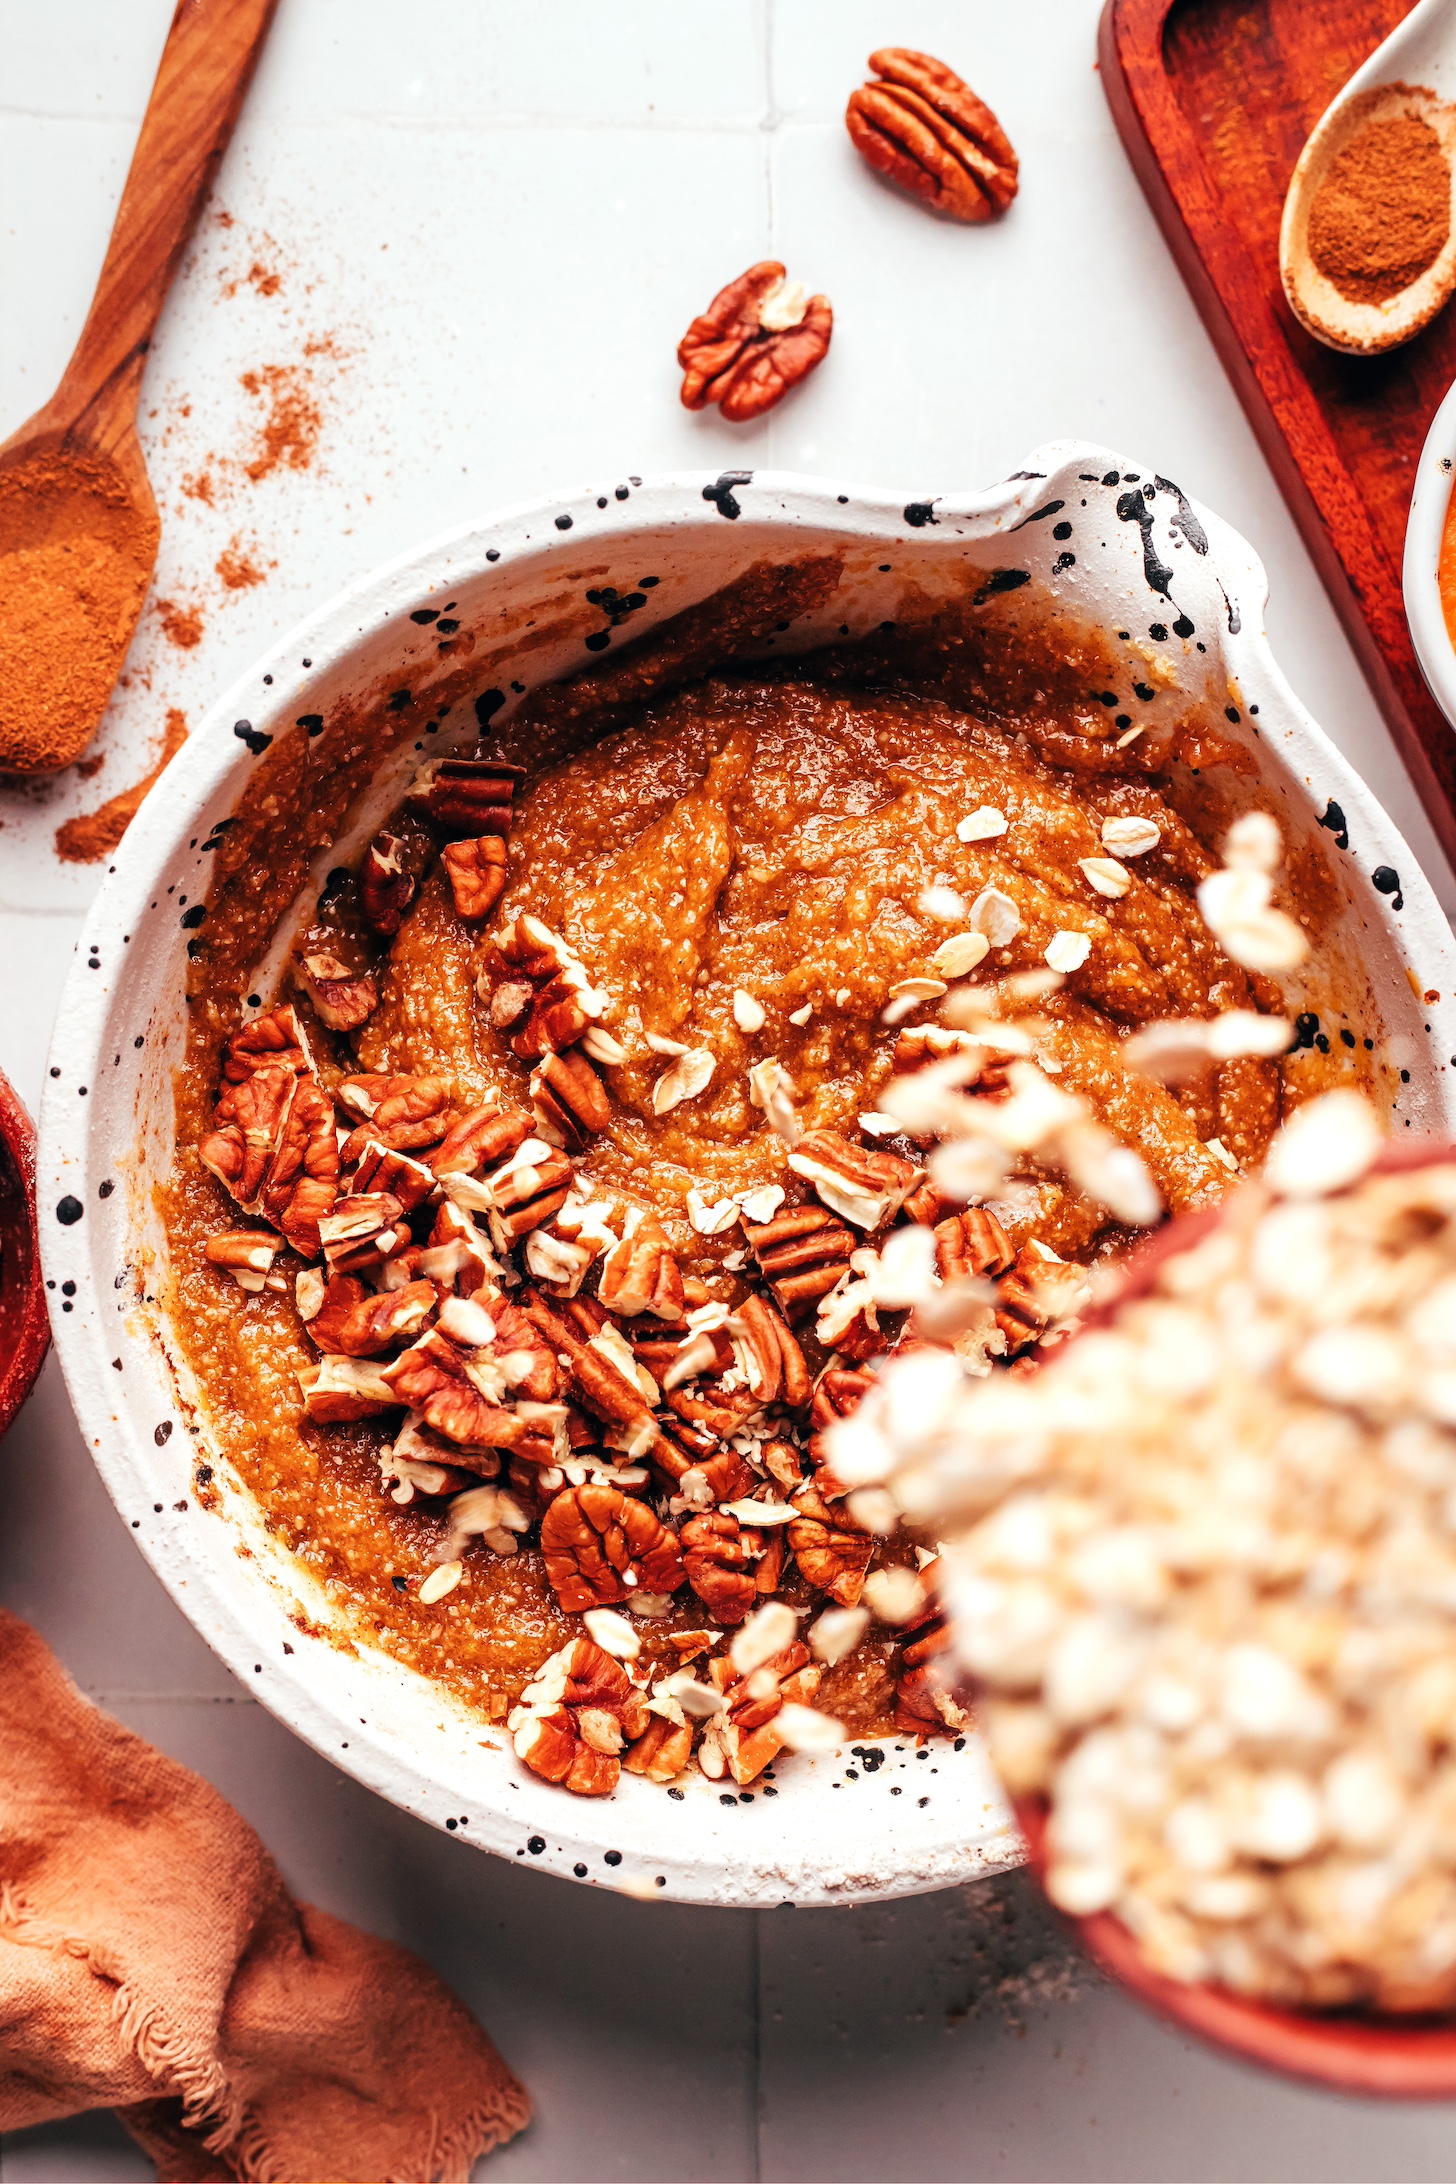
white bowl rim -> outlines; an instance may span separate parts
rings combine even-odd
[[[1421,672],[1450,724],[1456,728],[1456,647],[1447,628],[1438,585],[1438,569],[1442,536],[1456,481],[1456,387],[1452,385],[1436,412],[1427,431],[1416,466],[1403,554],[1402,587],[1409,628]]]
[[[122,1516],[159,1496],[166,1507],[133,1528],[154,1569],[203,1635],[261,1700],[334,1763],[436,1826],[456,1826],[457,1806],[395,1721],[358,1721],[319,1685],[328,1672],[311,1646],[275,1645],[265,1673],[252,1674],[267,1613],[238,1610],[214,1546],[171,1512],[186,1435],[170,1451],[123,1423],[110,1364],[117,1343],[146,1344],[118,1328],[82,1235],[94,1221],[58,1225],[53,1210],[87,1191],[97,1102],[79,1110],[74,1089],[104,1074],[110,966],[97,977],[88,960],[143,917],[151,887],[200,811],[243,762],[224,725],[233,717],[292,705],[302,657],[316,678],[347,657],[367,627],[482,569],[489,545],[508,541],[515,560],[571,546],[556,525],[597,507],[612,485],[537,497],[434,538],[362,578],[288,632],[226,690],[163,776],[122,842],[88,918],[60,1008],[42,1106],[39,1163],[43,1260],[48,1280],[77,1283],[73,1310],[53,1313],[58,1350],[83,1432]],[[937,1888],[1020,1862],[1020,1841],[976,1737],[960,1757],[965,1790],[952,1821],[905,1828],[907,1807],[885,1808],[855,1842],[757,1849],[742,1829],[735,1841],[698,1797],[695,1840],[685,1846],[659,1816],[676,1812],[656,1789],[624,1778],[631,1819],[613,1800],[574,1800],[526,1776],[501,1809],[472,1815],[466,1838],[506,1855],[537,1854],[548,1870],[685,1901],[755,1904],[863,1901]],[[1223,650],[1264,697],[1266,737],[1314,796],[1337,799],[1358,819],[1362,850],[1399,874],[1404,900],[1371,896],[1371,909],[1447,998],[1456,988],[1456,959],[1449,928],[1411,853],[1376,801],[1293,696],[1262,632],[1267,580],[1253,549],[1218,518],[1178,496],[1211,537],[1230,630]],[[1037,448],[1011,478],[981,492],[917,498],[788,474],[696,471],[634,481],[624,528],[717,523],[722,493],[753,485],[753,515],[792,538],[796,525],[874,539],[934,522],[943,541],[1000,533],[1035,495],[1026,486],[1072,465],[1157,474],[1091,442],[1060,441]],[[1456,1053],[1456,1005],[1448,998],[1433,1009],[1443,1052]],[[1434,1091],[1449,1122],[1449,1099],[1439,1084]],[[623,1873],[617,1842],[633,1862]],[[270,1642],[288,1628],[276,1617]]]

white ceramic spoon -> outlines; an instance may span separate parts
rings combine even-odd
[[[1284,291],[1295,314],[1315,338],[1328,347],[1359,354],[1373,354],[1408,341],[1436,314],[1456,287],[1456,0],[1419,0],[1408,16],[1351,78],[1320,119],[1302,151],[1286,195],[1280,234],[1280,270]],[[1405,289],[1378,304],[1351,302],[1314,265],[1308,250],[1309,207],[1331,163],[1369,122],[1408,113],[1427,121],[1439,136],[1452,172],[1450,233],[1435,261]]]

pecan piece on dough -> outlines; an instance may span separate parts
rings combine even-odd
[[[525,1110],[488,1103],[471,1110],[454,1122],[432,1154],[429,1163],[438,1179],[453,1175],[474,1176],[511,1158],[532,1134],[532,1118]]]
[[[204,1255],[210,1263],[231,1274],[240,1289],[250,1293],[260,1293],[268,1284],[274,1260],[286,1246],[278,1236],[257,1230],[219,1232],[206,1240]],[[274,1282],[285,1280],[281,1270]]]
[[[875,1544],[873,1538],[860,1530],[843,1510],[832,1510],[817,1483],[797,1493],[793,1504],[800,1513],[788,1526],[788,1544],[807,1583],[826,1594],[841,1608],[857,1605]]]
[[[382,1261],[409,1247],[411,1240],[408,1226],[402,1220],[403,1207],[390,1193],[347,1194],[319,1224],[324,1256],[331,1272],[354,1274],[375,1271]]]
[[[551,1440],[535,1422],[522,1416],[499,1399],[510,1391],[500,1366],[485,1372],[443,1332],[433,1328],[385,1368],[382,1376],[393,1391],[395,1401],[421,1413],[424,1424],[462,1447],[498,1448],[527,1454],[532,1460],[544,1463],[551,1461]],[[472,1376],[472,1368],[499,1392],[487,1396]]]
[[[1023,1246],[998,1286],[995,1323],[1005,1337],[1008,1356],[1037,1344],[1053,1328],[1073,1318],[1086,1304],[1092,1291],[1085,1267],[1063,1261],[1034,1239]]]
[[[332,1275],[325,1290],[323,1304],[307,1323],[309,1335],[321,1352],[364,1358],[378,1356],[417,1336],[439,1301],[432,1282],[412,1281],[397,1290],[377,1295],[370,1292],[354,1277]]]
[[[832,1213],[818,1205],[783,1210],[765,1225],[744,1224],[744,1233],[764,1277],[789,1319],[802,1318],[840,1282],[857,1244],[851,1230]]]
[[[523,1237],[552,1218],[561,1209],[569,1195],[574,1171],[566,1153],[546,1146],[540,1139],[530,1138],[521,1145],[507,1163],[484,1179],[491,1203],[487,1212],[495,1248],[504,1253]]]
[[[800,1346],[783,1319],[759,1295],[751,1293],[742,1299],[734,1316],[738,1338],[746,1350],[751,1390],[761,1405],[777,1403],[793,1408],[803,1407],[811,1401],[812,1380]]]
[[[688,1765],[692,1750],[692,1727],[683,1715],[680,1705],[675,1707],[675,1714],[660,1712],[658,1706],[675,1706],[675,1702],[661,1700],[650,1704],[650,1718],[646,1730],[631,1746],[622,1763],[626,1770],[660,1784],[674,1782]]]
[[[314,952],[300,959],[294,966],[294,980],[312,1002],[321,1022],[330,1030],[347,1032],[356,1029],[368,1019],[378,1005],[378,989],[372,974],[351,972],[335,955]]]
[[[421,1255],[420,1274],[435,1283],[437,1287],[467,1297],[495,1289],[500,1269],[471,1216],[447,1199],[441,1201],[426,1247]]]
[[[366,1134],[357,1148],[356,1165],[348,1179],[348,1193],[365,1194],[383,1192],[395,1196],[406,1213],[423,1204],[436,1189],[436,1179],[430,1168],[406,1154],[388,1147]],[[348,1141],[352,1146],[361,1136],[356,1131]]]
[[[591,1032],[606,1005],[606,996],[593,988],[584,966],[565,941],[540,919],[524,913],[501,927],[490,939],[476,982],[477,993],[488,1000],[488,1018],[492,1029],[509,1035],[512,1051],[521,1059],[533,1061],[571,1046]]]
[[[339,1355],[327,1355],[316,1365],[301,1369],[298,1374],[306,1415],[317,1424],[347,1423],[373,1417],[400,1406],[401,1398],[383,1378],[381,1368],[375,1361],[356,1359]]]
[[[582,1795],[609,1795],[618,1785],[623,1748],[646,1732],[652,1719],[645,1693],[636,1687],[621,1663],[584,1637],[568,1644],[542,1664],[506,1721],[517,1755],[537,1776]]]
[[[757,1559],[756,1541],[745,1537],[736,1517],[719,1511],[687,1519],[679,1534],[684,1566],[690,1586],[720,1625],[731,1626],[741,1623],[757,1600],[754,1565]]]
[[[937,1269],[943,1281],[984,1275],[997,1276],[1005,1273],[1012,1265],[1017,1255],[998,1219],[984,1207],[972,1207],[934,1224]]]
[[[468,759],[451,758],[432,763],[418,776],[408,795],[412,803],[422,806],[437,826],[451,836],[505,836],[511,829],[515,788],[524,777],[524,769],[501,761],[477,757]]]
[[[876,1376],[868,1370],[833,1367],[822,1374],[815,1388],[810,1417],[811,1429],[808,1448],[820,1490],[827,1495],[836,1495],[844,1491],[834,1476],[828,1459],[826,1436],[829,1428],[852,1413],[876,1383]]]
[[[359,897],[364,918],[371,930],[381,938],[389,938],[398,932],[404,913],[416,893],[416,880],[403,864],[403,838],[382,830],[374,839],[366,853],[359,875]]]
[[[504,842],[498,837],[486,834],[445,843],[442,853],[442,860],[451,888],[456,914],[466,923],[479,923],[489,916],[504,893],[507,874],[507,856]]]
[[[340,1148],[345,1166],[357,1159],[365,1134],[396,1151],[415,1151],[437,1144],[455,1124],[457,1116],[453,1083],[445,1077],[374,1073],[349,1076],[336,1087],[335,1098],[350,1116],[359,1118],[359,1125]]]
[[[877,1228],[894,1213],[920,1178],[921,1171],[900,1157],[853,1144],[833,1130],[818,1130],[805,1133],[787,1155],[789,1167],[806,1179],[822,1202],[846,1221],[869,1232]]]
[[[257,1212],[261,1193],[282,1137],[297,1080],[291,1068],[261,1065],[232,1086],[218,1105],[219,1125],[200,1142],[198,1158],[243,1209]]]
[[[973,1718],[946,1689],[935,1663],[927,1661],[911,1669],[897,1681],[895,1689],[895,1726],[897,1731],[919,1737],[965,1735],[973,1725]]]
[[[684,373],[680,400],[692,411],[717,403],[724,418],[734,422],[750,420],[772,408],[821,362],[830,344],[834,315],[825,295],[806,298],[801,284],[788,282],[783,264],[762,260],[723,288],[704,312],[692,322],[679,345],[676,358]]]
[[[678,1500],[700,1513],[714,1508],[716,1504],[749,1495],[756,1483],[755,1476],[739,1453],[721,1444],[713,1434],[676,1416],[662,1420],[662,1432],[651,1451],[651,1460],[675,1488]]]
[[[580,1151],[609,1125],[610,1109],[604,1084],[584,1052],[577,1050],[545,1056],[528,1080],[528,1090],[538,1131],[544,1138],[571,1151]]]
[[[296,1075],[311,1071],[313,1064],[292,1004],[284,1004],[258,1017],[232,1034],[227,1044],[223,1066],[223,1078],[229,1086],[242,1083],[261,1067],[281,1067]]]
[[[810,1661],[807,1647],[796,1641],[774,1656],[749,1678],[737,1678],[727,1655],[718,1657],[709,1665],[713,1680],[724,1693],[726,1720],[711,1724],[705,1739],[704,1773],[713,1772],[712,1746],[717,1745],[716,1770],[721,1775],[724,1759],[734,1780],[741,1786],[755,1779],[783,1748],[783,1740],[775,1728],[775,1719],[786,1701],[807,1705],[813,1702],[823,1671]]]
[[[644,1448],[656,1439],[658,1430],[651,1413],[655,1392],[650,1398],[639,1380],[631,1352],[614,1324],[601,1315],[602,1324],[584,1337],[580,1320],[570,1320],[547,1304],[536,1292],[527,1291],[520,1307],[570,1377],[575,1398],[584,1408],[609,1425],[642,1433]],[[565,1308],[579,1310],[586,1300],[577,1299]]]
[[[316,1258],[321,1248],[320,1222],[333,1210],[338,1196],[340,1161],[333,1107],[326,1093],[312,1076],[298,1077],[275,1154],[261,1193],[260,1205],[265,1217],[276,1224],[303,1258]]]
[[[912,49],[885,48],[870,55],[869,68],[882,82],[866,84],[850,94],[845,123],[857,150],[876,171],[940,215],[967,223],[980,223],[1004,213],[1018,189],[1018,158],[994,114],[946,64]]]
[[[685,1316],[685,1293],[681,1270],[659,1219],[653,1213],[644,1213],[607,1255],[601,1269],[598,1293],[603,1308],[631,1319],[646,1314],[663,1321],[680,1322]]]
[[[554,1499],[541,1522],[541,1548],[549,1579],[566,1613],[626,1600],[632,1593],[669,1594],[683,1584],[685,1576],[677,1538],[646,1504],[609,1485],[588,1485],[566,1490]]]

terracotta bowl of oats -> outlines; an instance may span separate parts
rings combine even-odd
[[[1245,543],[1161,476],[1094,447],[1060,443],[987,492],[909,501],[765,474],[621,481],[513,510],[425,547],[364,582],[284,640],[222,698],[130,831],[95,909],[61,1015],[43,1119],[41,1225],[48,1275],[77,1287],[58,1340],[78,1410],[122,1515],[185,1611],[264,1703],[361,1781],[472,1842],[593,1884],[710,1903],[834,1902],[910,1893],[989,1872],[1024,1855],[979,1736],[939,1674],[934,1532],[898,1531],[832,1474],[823,1438],[908,1342],[906,1265],[997,1284],[966,1369],[1024,1373],[1083,1302],[1095,1270],[1169,1210],[1210,1206],[1259,1162],[1284,1113],[1319,1090],[1355,1086],[1409,1127],[1448,1128],[1456,971],[1447,924],[1394,828],[1290,694],[1262,638],[1263,571]],[[883,1097],[960,1036],[940,1011],[1027,974],[1040,981],[1039,1083],[1059,1086],[1104,1151],[1101,1199],[1031,1159],[984,1205],[947,1199]],[[1196,1091],[1174,1093],[1123,1065],[1128,1032],[1188,1014],[1232,1014],[1244,1030]],[[1254,961],[1228,956],[1195,907],[1232,825],[1255,810],[1280,843],[1278,872],[1236,883]]]

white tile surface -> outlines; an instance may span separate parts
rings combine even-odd
[[[286,0],[214,201],[235,224],[204,223],[162,324],[144,389],[145,439],[166,525],[157,596],[198,606],[202,641],[179,651],[148,613],[92,779],[0,790],[0,1064],[34,1102],[61,978],[97,872],[55,863],[53,827],[135,779],[173,704],[194,718],[264,641],[351,577],[435,529],[548,486],[670,467],[776,464],[925,493],[1001,476],[1038,440],[1081,431],[1158,463],[1248,532],[1269,565],[1272,635],[1293,684],[1390,806],[1449,905],[1456,894],[1305,554],[1119,150],[1092,61],[1097,0],[621,0],[611,9],[582,0]],[[495,1863],[385,1807],[287,1735],[213,1659],[150,1576],[96,1480],[52,1366],[0,1453],[0,1597],[37,1623],[87,1689],[236,1799],[304,1893],[421,1950],[479,2012],[536,2093],[541,2118],[493,2167],[519,2178],[1456,2178],[1456,2148],[1444,2112],[1346,2103],[1277,2085],[1187,2047],[1079,1971],[1019,1880],[876,1910],[742,1916],[639,1905]],[[0,0],[0,437],[46,398],[79,328],[170,11],[170,0]],[[999,110],[1023,156],[1024,190],[1010,219],[984,234],[939,225],[882,190],[853,158],[838,117],[869,49],[918,44],[958,64]],[[768,252],[835,300],[837,341],[824,370],[782,411],[744,431],[680,410],[672,351],[686,321],[728,276]],[[338,355],[312,360],[322,423],[314,467],[246,480],[261,405],[241,375],[305,361],[308,343],[330,336]],[[0,2144],[0,2179],[128,2179],[147,2169],[109,2119],[84,2119]],[[267,571],[261,586],[228,592],[214,565],[234,536]],[[270,297],[245,278],[254,260],[282,276]],[[212,507],[182,489],[208,468]]]

